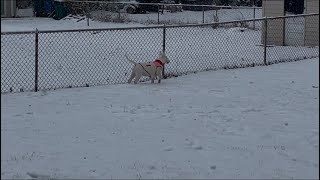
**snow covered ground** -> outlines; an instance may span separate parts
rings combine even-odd
[[[197,178],[243,178],[278,178],[319,179],[319,173],[319,58],[302,61],[250,68],[204,72],[165,80],[160,84],[143,83],[136,85],[124,84],[85,88],[64,89],[53,91],[29,92],[1,95],[1,178],[28,178],[27,172],[46,175],[52,178]]]
[[[94,21],[90,19],[88,27],[86,20],[79,21],[75,19],[55,20],[51,18],[1,18],[1,32],[14,31],[27,31],[34,30],[37,28],[40,30],[54,30],[77,29],[100,28],[134,27],[140,26],[138,27],[144,26],[150,24],[157,24],[158,17],[157,13],[151,13],[147,14],[135,14],[129,15],[121,14],[130,22],[126,23],[110,23],[104,22]],[[182,12],[172,13],[166,12],[160,15],[160,22],[163,23],[177,24],[194,23],[202,23],[202,11],[186,11]],[[253,19],[253,9],[223,9],[216,12],[220,22],[225,21],[237,20],[246,19]],[[216,11],[205,11],[205,23],[213,22],[213,15],[215,15]],[[262,18],[261,9],[256,9],[255,16],[257,18]]]
[[[7,18],[5,19],[1,19],[1,32],[16,31],[34,31],[36,28],[40,30],[55,30],[78,29],[101,28],[110,28],[127,27],[131,27],[144,26],[144,25],[137,23],[113,23],[94,21],[90,20],[89,25],[88,27],[87,22],[88,21],[84,20],[77,22],[77,19],[55,20],[52,18]]]
[[[211,10],[205,11],[204,18],[204,23],[210,23],[214,22],[213,16],[217,16],[220,22],[224,22],[236,20],[252,19],[257,18],[262,18],[262,9],[256,9],[255,11],[252,9],[222,9],[217,11]],[[164,14],[160,14],[160,23],[171,24],[201,24],[203,21],[203,11],[184,11],[182,12],[173,13],[165,12]],[[158,20],[158,16],[157,13],[151,13],[149,14],[138,14],[128,15],[128,19],[133,22],[138,22],[144,24],[157,24]]]
[[[137,62],[153,61],[162,47],[163,28],[149,29],[130,29],[111,31],[99,31],[91,30],[80,32],[39,33],[39,89],[50,89],[66,87],[90,86],[107,84],[122,83],[126,82],[133,64],[128,63],[124,55],[126,54]],[[171,61],[166,67],[166,74],[179,74],[196,71],[202,71],[210,69],[217,69],[236,66],[241,67],[253,64],[263,64],[263,53],[264,49],[261,45],[261,31],[236,27],[232,28],[214,28],[210,26],[196,27],[184,27],[174,28],[168,26],[166,30],[166,52]],[[29,91],[34,89],[35,34],[6,34],[1,36],[1,92],[18,91]],[[267,47],[267,61],[270,62],[299,59],[310,58],[319,56],[319,48],[284,46]]]

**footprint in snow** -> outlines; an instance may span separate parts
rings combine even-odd
[[[198,150],[202,150],[204,148],[200,145],[198,145],[200,144],[192,140],[190,140],[187,138],[185,139],[186,143],[185,141],[186,145],[191,146],[192,149]]]
[[[192,140],[189,140],[187,137],[185,140],[186,145],[188,145],[192,146],[194,144]]]
[[[211,168],[209,169],[215,170],[216,168],[216,166],[214,165],[209,167]]]
[[[155,170],[157,168],[153,165],[149,165],[148,168],[150,170]]]
[[[168,147],[163,150],[165,151],[173,151],[173,147]]]
[[[202,150],[204,148],[200,145],[193,145],[192,148],[198,150]]]

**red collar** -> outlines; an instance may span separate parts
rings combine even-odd
[[[162,61],[158,59],[157,59],[153,62],[155,63],[159,63],[162,67],[164,64],[163,62],[162,64]]]

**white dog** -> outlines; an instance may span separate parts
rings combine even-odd
[[[166,64],[170,62],[170,61],[166,55],[165,52],[160,52],[158,58],[153,62],[141,63],[137,63],[131,60],[125,54],[125,56],[129,62],[133,63],[135,65],[132,69],[132,72],[130,77],[128,81],[130,84],[134,77],[135,78],[134,83],[137,84],[142,76],[147,76],[151,78],[151,83],[154,83],[155,78],[158,77],[158,83],[160,83],[162,78],[162,73],[164,68],[164,64]]]

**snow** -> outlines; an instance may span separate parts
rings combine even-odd
[[[16,16],[19,17],[32,17],[34,15],[33,8],[19,9],[17,7],[16,11],[17,9]]]
[[[204,18],[204,23],[210,23],[214,22],[214,17],[216,14],[220,22],[225,22],[229,21],[249,19],[260,18],[262,17],[262,10],[260,9],[252,10],[254,9],[222,9],[217,11],[211,10],[205,11]],[[203,11],[184,11],[182,12],[170,13],[166,12],[163,14],[160,13],[160,23],[173,24],[201,24],[203,21]],[[145,24],[157,24],[158,18],[157,13],[152,13],[148,14],[137,14],[129,15],[129,19],[134,22],[137,22]]]
[[[132,27],[143,26],[145,25],[134,23],[113,23],[94,21],[90,20],[89,25],[88,27],[87,22],[87,20],[84,20],[77,22],[78,19],[55,20],[56,19],[50,18],[40,18],[33,17],[29,18],[11,18],[1,19],[1,32],[16,31],[33,31],[37,28],[39,30],[58,30],[75,29],[104,28],[111,28]]]
[[[137,62],[154,61],[158,53],[162,48],[162,27],[151,29],[137,29],[133,30],[129,29],[118,31],[96,31],[92,30],[83,32],[43,33],[39,33],[39,89],[51,89],[71,86],[76,87],[89,85],[91,86],[126,82],[130,74],[131,64],[126,61],[125,54]],[[263,53],[264,49],[261,45],[261,32],[250,29],[243,29],[244,33],[238,27],[234,28],[217,28],[215,29],[210,26],[192,27],[173,28],[167,27],[166,34],[166,52],[171,61],[165,68],[166,74],[180,74],[197,71],[202,71],[210,69],[218,69],[235,66],[242,67],[253,64],[258,65],[263,64]],[[22,35],[10,34],[1,36],[1,66],[2,70],[1,77],[1,92],[18,91],[29,91],[34,89],[34,51],[35,47],[34,38],[34,34],[24,34]],[[319,56],[319,48],[285,46],[267,47],[267,61],[271,62],[310,58]],[[12,50],[17,48],[17,52]]]
[[[78,22],[77,23],[78,19],[69,19],[55,20],[52,18],[37,18],[33,17],[29,18],[1,18],[1,32],[16,31],[34,31],[36,28],[40,30],[54,30],[77,29],[89,29],[107,28],[130,27],[139,27],[148,25],[153,24],[157,24],[158,15],[157,13],[141,14],[125,14],[123,12],[121,16],[125,17],[128,22],[126,23],[117,23],[94,21],[90,19],[88,27],[87,23],[87,19]],[[182,12],[173,13],[165,12],[162,15],[160,12],[160,23],[173,24],[202,23],[202,11],[184,11]],[[220,22],[226,21],[248,19],[254,19],[253,9],[224,9],[217,11],[217,13]],[[216,11],[210,11],[205,11],[205,22],[208,23],[213,22],[213,17],[216,13]],[[262,18],[261,9],[256,9],[256,18]],[[96,12],[92,12],[93,15]]]
[[[8,94],[1,94],[1,165],[1,178],[28,178],[32,177],[49,178],[156,178],[295,178],[319,178],[319,120],[319,90],[319,58],[251,68],[205,72],[163,80],[161,84],[142,83],[137,85],[123,84],[84,88],[63,89],[52,91],[28,92]],[[60,87],[122,83],[127,80],[131,65],[125,61],[124,54],[128,54],[136,61],[152,60],[161,47],[162,37],[162,28],[148,30],[96,31],[48,34],[40,34],[39,55],[40,61],[39,84],[41,88],[56,88]],[[219,68],[262,63],[263,51],[261,44],[261,32],[250,29],[220,28],[205,27],[203,28],[168,28],[166,46],[168,55],[172,62],[166,68],[166,73],[175,74]],[[32,90],[34,81],[34,33],[23,35],[1,35],[1,92],[8,91],[11,86],[16,92],[21,88],[25,90]],[[90,20],[90,27],[84,19],[78,23],[76,19],[56,20],[49,18],[35,18],[1,19],[1,32],[16,31],[53,30],[145,26],[157,22],[157,13],[129,15],[130,23],[107,23]],[[319,56],[319,48],[285,46],[287,47],[268,47],[267,56],[269,62],[308,58]],[[202,12],[185,11],[180,13],[167,13],[159,15],[161,22],[177,24],[202,23]],[[252,18],[252,10],[222,10],[218,12],[219,21],[226,21]],[[205,11],[205,22],[212,22],[215,11]],[[257,10],[256,18],[261,18],[261,10]],[[12,49],[20,49],[12,54]],[[300,44],[298,40],[292,44]]]
[[[142,83],[137,85],[129,84],[82,88],[63,89],[52,91],[13,93],[1,95],[1,178],[29,178],[27,173],[35,177],[39,174],[43,177],[61,178],[146,178],[221,178],[234,179],[281,178],[314,179],[319,178],[319,62],[319,58],[250,68],[205,72],[163,80],[161,84]]]

